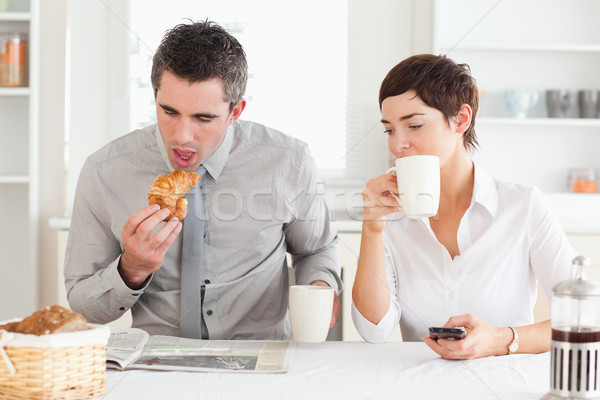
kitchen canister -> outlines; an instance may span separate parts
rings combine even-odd
[[[598,193],[600,178],[600,170],[593,168],[576,168],[568,170],[568,185],[571,192],[576,193]]]
[[[24,33],[14,32],[2,34],[0,41],[0,86],[9,87],[22,87],[27,86],[27,37]]]

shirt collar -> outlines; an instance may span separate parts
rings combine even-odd
[[[477,202],[487,209],[490,214],[495,218],[498,207],[498,194],[495,182],[491,176],[474,161],[474,182],[472,203]]]
[[[219,147],[213,153],[203,164],[207,171],[215,181],[218,179],[228,159],[232,144],[233,140],[234,131],[235,123],[227,127],[227,131]]]
[[[227,131],[221,143],[215,152],[202,164],[210,175],[216,181],[220,175],[228,158],[232,146],[234,131],[234,124],[233,124],[227,128]],[[155,134],[159,150],[164,161],[169,171],[173,171],[174,169],[171,165],[164,143],[157,124],[155,126]]]

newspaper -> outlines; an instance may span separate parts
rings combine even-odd
[[[112,332],[107,347],[107,367],[121,370],[138,369],[172,370],[210,372],[272,373],[283,373],[288,372],[295,347],[295,343],[291,341],[222,340],[210,340],[190,339],[168,336],[149,336],[145,331],[133,328],[123,331]]]

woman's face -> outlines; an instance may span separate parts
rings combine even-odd
[[[437,155],[440,159],[441,166],[454,155],[456,151],[465,150],[462,141],[462,133],[457,132],[457,118],[450,118],[450,124],[442,112],[426,105],[413,90],[399,95],[387,98],[382,101],[382,122],[388,137],[388,148],[395,158],[416,155]]]

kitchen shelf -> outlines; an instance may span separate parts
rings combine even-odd
[[[477,125],[495,125],[516,126],[565,127],[600,127],[600,119],[592,118],[523,118],[479,117],[475,120]]]
[[[0,184],[9,183],[24,183],[26,184],[30,182],[30,180],[28,176],[24,176],[18,175],[11,176],[7,175],[8,176],[0,176]]]
[[[506,51],[529,52],[559,52],[596,53],[596,52],[600,53],[600,44],[578,44],[534,43],[488,43],[486,44],[458,44],[454,45],[450,44],[446,44],[440,45],[440,50],[448,52],[451,50],[470,51]]]
[[[30,89],[27,87],[0,87],[0,96],[28,96],[30,93]]]
[[[31,13],[27,12],[0,12],[0,22],[5,21],[30,21],[31,19]]]
[[[0,217],[7,228],[0,232],[0,251],[2,258],[0,265],[0,274],[2,281],[2,289],[0,295],[0,320],[22,315],[28,315],[40,307],[39,300],[40,285],[39,278],[39,221],[39,101],[39,86],[40,47],[39,34],[40,0],[14,0],[14,8],[24,12],[0,12],[0,32],[24,32],[27,36],[27,66],[29,87],[0,87],[0,161]]]

